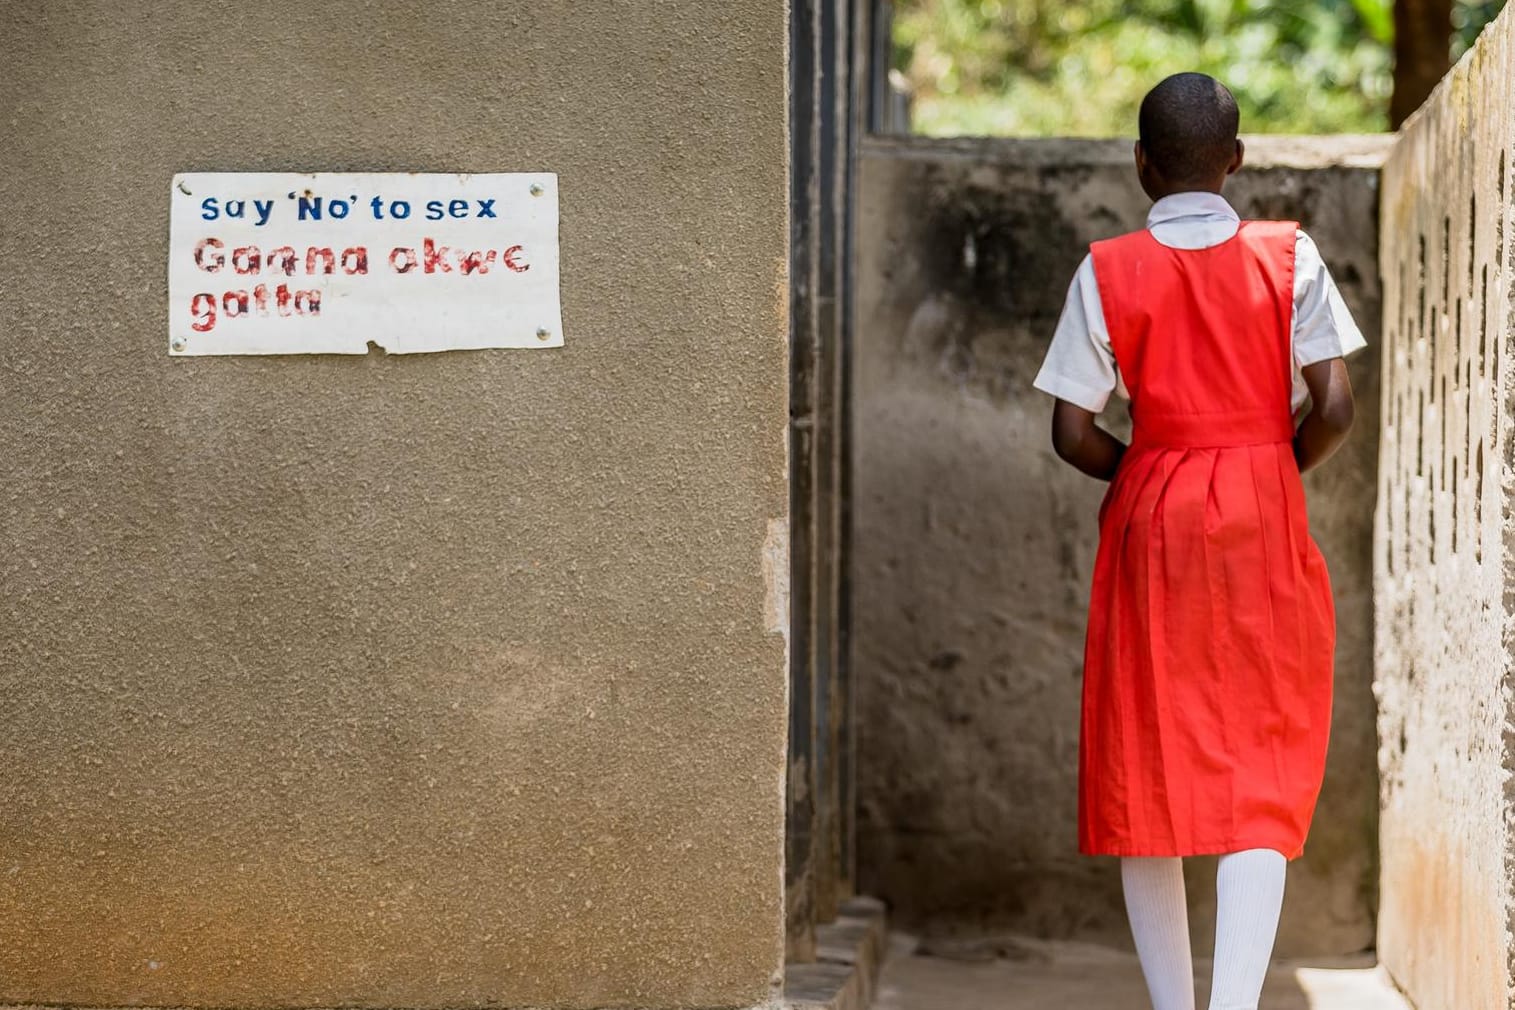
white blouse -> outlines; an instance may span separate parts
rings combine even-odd
[[[1112,392],[1123,397],[1129,396],[1117,369],[1103,312],[1091,255],[1086,255],[1072,279],[1064,309],[1033,387],[1096,413],[1104,409]],[[1308,364],[1348,355],[1364,348],[1367,343],[1350,314],[1313,241],[1302,230],[1296,233],[1293,314],[1291,335],[1294,364],[1292,407],[1296,412],[1309,396],[1300,369]],[[1230,239],[1238,230],[1240,217],[1221,195],[1204,192],[1182,192],[1155,201],[1146,222],[1155,240],[1171,248],[1193,249],[1210,247]]]

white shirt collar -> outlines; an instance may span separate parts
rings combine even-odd
[[[1184,218],[1201,218],[1239,222],[1239,215],[1220,194],[1198,191],[1171,194],[1156,201],[1150,209],[1147,219],[1147,228]]]

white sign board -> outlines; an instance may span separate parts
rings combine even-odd
[[[174,177],[171,192],[169,283],[169,342],[172,355],[366,353],[370,340],[392,354],[465,349],[551,347],[563,344],[559,294],[558,197],[554,173],[460,174],[353,173],[186,173]]]

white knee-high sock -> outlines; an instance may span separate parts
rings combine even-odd
[[[1251,849],[1220,856],[1217,875],[1217,922],[1210,1010],[1256,1010],[1275,941],[1285,883],[1286,858],[1272,849]]]
[[[1195,1000],[1193,969],[1181,859],[1164,857],[1122,857],[1121,862],[1122,881],[1129,921],[1154,1010],[1194,1010]]]

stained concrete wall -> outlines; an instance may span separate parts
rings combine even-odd
[[[774,0],[712,6],[695,0],[509,4],[74,2],[6,5],[0,19],[0,206],[0,726],[0,1000],[92,1004],[735,1007],[765,1002],[782,956],[782,791],[786,708],[782,586],[784,563],[786,380],[785,4]],[[560,175],[566,348],[405,357],[170,359],[166,351],[167,193],[176,170],[558,171]]]
[[[1515,398],[1512,394],[1511,178],[1515,120],[1515,12],[1506,11],[1406,127],[1384,170],[1382,269],[1385,287],[1383,397],[1384,429],[1380,465],[1375,566],[1383,801],[1380,957],[1420,1010],[1501,1010],[1514,1004],[1515,939],[1511,927],[1515,848],[1512,844],[1511,654],[1515,646],[1515,559],[1511,507],[1515,492]]]
[[[1143,225],[1147,206],[1130,166],[1130,143],[1076,141],[950,142],[873,140],[863,151],[856,365],[855,569],[859,750],[859,873],[862,890],[888,899],[898,920],[926,931],[962,933],[1007,930],[1129,943],[1115,861],[1076,855],[1076,760],[1085,606],[1097,539],[1096,510],[1103,487],[1061,463],[1049,448],[1051,400],[1031,388],[1074,270],[1090,241]],[[1351,374],[1361,402],[1356,430],[1339,457],[1307,480],[1313,528],[1330,566],[1338,604],[1339,640],[1333,737],[1320,807],[1304,858],[1291,866],[1279,953],[1358,951],[1374,943],[1377,786],[1372,678],[1371,543],[1376,454],[1378,360],[1376,347],[1352,359]],[[1375,138],[1307,140],[1255,138],[1249,147],[1251,164],[1227,189],[1243,216],[1298,218],[1315,238],[1365,333],[1378,330],[1376,166],[1387,141]],[[1197,946],[1207,951],[1213,913],[1213,861],[1190,860],[1190,889]]]

